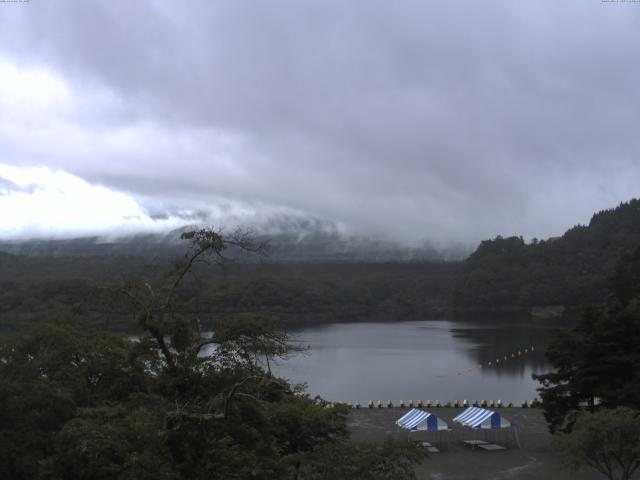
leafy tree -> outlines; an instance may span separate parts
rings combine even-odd
[[[147,394],[153,380],[148,374],[153,364],[154,352],[147,351],[148,355],[144,355],[145,343],[134,343],[122,336],[111,334],[85,334],[67,324],[42,324],[37,326],[31,334],[5,336],[0,343],[0,477],[19,480],[37,478],[41,475],[40,467],[56,455],[56,447],[61,430],[82,412],[97,405],[124,404],[130,397]]]
[[[186,283],[200,263],[225,266],[227,249],[255,252],[260,250],[243,231],[227,236],[207,228],[182,235],[191,245],[184,258],[174,263],[167,275],[136,279],[119,286],[118,290],[131,301],[142,335],[136,341],[117,334],[87,332],[64,322],[41,323],[30,333],[0,337],[0,478],[23,479],[53,479],[75,478],[83,480],[132,479],[292,479],[313,474],[316,463],[308,456],[326,444],[349,449],[344,408],[328,408],[320,398],[310,398],[302,389],[274,376],[269,366],[273,357],[283,357],[300,350],[289,343],[287,335],[254,315],[231,316],[222,321],[208,322],[210,331],[188,306],[195,285]],[[411,452],[394,454],[384,461],[385,471],[400,470],[418,460]]]
[[[611,480],[630,480],[640,466],[640,418],[637,411],[622,406],[612,410],[604,409],[594,413],[582,412],[578,417],[571,433],[557,433],[554,440],[565,466],[573,470],[578,470],[586,466],[595,469]]]
[[[606,304],[586,310],[577,326],[571,331],[562,333],[551,343],[546,354],[555,371],[546,374],[534,376],[543,384],[539,390],[542,400],[544,411],[552,432],[558,430],[569,430],[575,420],[576,414],[583,408],[594,410],[600,406],[605,407],[626,406],[640,408],[640,312],[640,247],[632,254],[622,258],[611,281],[611,288]]]
[[[414,464],[424,459],[426,455],[422,449],[414,442],[399,441],[388,438],[381,444],[366,443],[342,445],[334,444],[325,444],[315,449],[305,457],[307,461],[303,474],[304,480],[333,480],[338,479],[361,480],[394,480],[398,479],[409,480],[416,478]]]

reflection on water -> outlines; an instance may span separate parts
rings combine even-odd
[[[298,341],[311,346],[309,354],[294,357],[278,365],[276,373],[295,382],[308,382],[308,393],[339,401],[353,401],[414,399],[447,401],[492,399],[517,402],[535,397],[538,384],[531,379],[531,374],[545,372],[548,368],[543,352],[557,327],[524,321],[508,322],[466,322],[442,320],[389,323],[357,323],[324,325],[291,332]],[[534,345],[534,351],[512,359],[509,354]],[[496,357],[502,359],[505,355],[510,357],[495,366]],[[491,361],[493,366],[485,366]]]

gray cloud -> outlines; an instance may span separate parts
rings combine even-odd
[[[16,165],[48,165],[128,193],[156,208],[187,208],[196,212],[223,198],[260,209],[288,208],[346,225],[353,231],[408,240],[476,240],[500,233],[545,237],[587,220],[592,212],[640,194],[640,136],[636,135],[640,111],[640,8],[633,4],[608,4],[597,1],[475,2],[370,1],[362,3],[315,1],[227,2],[194,1],[86,2],[32,2],[0,9],[0,55],[17,68],[43,68],[60,78],[70,90],[58,116],[45,121],[34,135],[20,134],[0,123],[0,153],[5,162]],[[20,124],[32,129],[30,116]]]

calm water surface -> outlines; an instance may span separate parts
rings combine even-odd
[[[311,327],[291,332],[296,340],[311,347],[309,352],[279,363],[276,369],[277,373],[295,383],[307,382],[309,393],[331,400],[346,401],[390,400],[395,401],[413,399],[449,401],[458,400],[490,399],[516,402],[535,398],[538,384],[531,379],[531,374],[545,372],[548,368],[543,352],[558,326],[528,322],[484,322],[430,321],[334,324]],[[534,351],[512,359],[510,354],[535,346]],[[502,360],[505,355],[510,358],[506,361]],[[499,364],[494,363],[497,358],[501,359]]]

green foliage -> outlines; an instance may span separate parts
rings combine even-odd
[[[30,334],[3,338],[0,344],[0,449],[0,474],[1,478],[24,479],[39,478],[42,466],[55,455],[59,434],[66,424],[76,418],[82,410],[96,405],[126,402],[130,397],[147,391],[150,383],[149,371],[154,363],[148,361],[151,357],[140,354],[141,345],[112,334],[86,335],[68,325],[52,324],[41,324]]]
[[[190,251],[166,274],[122,283],[118,289],[131,303],[130,308],[144,333],[135,341],[123,335],[89,331],[61,322],[40,323],[29,333],[0,336],[0,477],[14,480],[33,479],[129,480],[138,479],[240,480],[249,478],[269,480],[298,478],[302,470],[312,476],[315,466],[309,455],[325,445],[337,445],[337,449],[348,449],[345,408],[326,408],[322,399],[308,397],[300,387],[294,387],[270,374],[269,363],[274,357],[282,358],[300,349],[289,344],[286,334],[254,315],[240,315],[211,323],[212,331],[202,331],[200,319],[181,298],[182,286],[198,261],[212,258],[216,264],[225,260],[220,254],[228,247],[252,249],[248,237],[239,234],[230,240],[208,230],[184,236],[192,242]],[[390,450],[390,459],[383,462],[385,471],[405,471],[417,457]]]
[[[611,480],[629,480],[640,466],[640,418],[637,411],[622,406],[612,410],[604,409],[594,413],[584,412],[579,415],[571,433],[557,433],[554,440],[564,465],[569,469],[578,470],[584,467],[590,467],[597,470]]]
[[[504,305],[526,307],[555,305],[582,306],[601,302],[606,292],[607,276],[612,273],[619,258],[635,249],[640,243],[640,199],[634,199],[613,209],[599,212],[593,216],[588,226],[577,226],[569,230],[561,237],[525,243],[522,237],[497,238],[483,241],[474,253],[462,264],[457,276],[454,299],[456,306],[493,307]]]
[[[301,477],[305,480],[333,480],[338,479],[361,480],[409,480],[416,479],[414,465],[426,457],[425,453],[416,443],[403,441],[395,441],[389,438],[382,444],[361,443],[344,445],[326,444],[318,447],[305,457],[307,461]]]
[[[163,439],[163,418],[157,404],[154,409],[147,405],[132,405],[101,406],[80,410],[75,418],[65,423],[56,437],[56,450],[43,466],[42,473],[46,476],[92,480],[97,479],[133,479],[179,478],[170,462],[171,453]]]
[[[606,304],[586,310],[577,326],[572,331],[560,333],[547,350],[547,356],[554,369],[551,373],[535,376],[542,384],[540,391],[545,415],[552,431],[559,429],[570,430],[578,410],[585,407],[592,410],[600,406],[608,407],[625,406],[640,408],[640,309],[640,247],[632,254],[622,258],[611,281],[611,289]]]
[[[139,341],[108,333],[84,334],[68,325],[40,324],[33,333],[3,338],[0,349],[0,476],[14,479],[53,478],[103,479],[166,478],[292,478],[298,456],[325,442],[345,442],[345,412],[340,409],[327,409],[319,402],[290,387],[286,382],[271,377],[256,364],[251,356],[238,353],[253,344],[238,342],[239,337],[259,338],[271,336],[264,328],[253,335],[248,327],[238,328],[241,334],[224,333],[217,342],[220,351],[206,358],[181,356],[173,370],[160,358],[153,337],[146,337]]]
[[[206,319],[213,317],[221,319],[228,315],[257,313],[279,323],[309,323],[341,320],[422,318],[435,316],[451,307],[453,276],[458,263],[314,264],[227,263],[215,255],[197,262],[175,291],[175,299],[183,312]],[[141,284],[147,280],[155,289],[167,273],[157,265],[145,263],[145,259],[133,257],[29,257],[8,255],[0,258],[0,329],[23,329],[43,317],[49,318],[60,315],[71,318],[90,329],[131,329],[130,316],[137,310],[113,289],[103,286],[126,279]],[[206,263],[223,263],[226,274],[217,269],[208,268]]]

